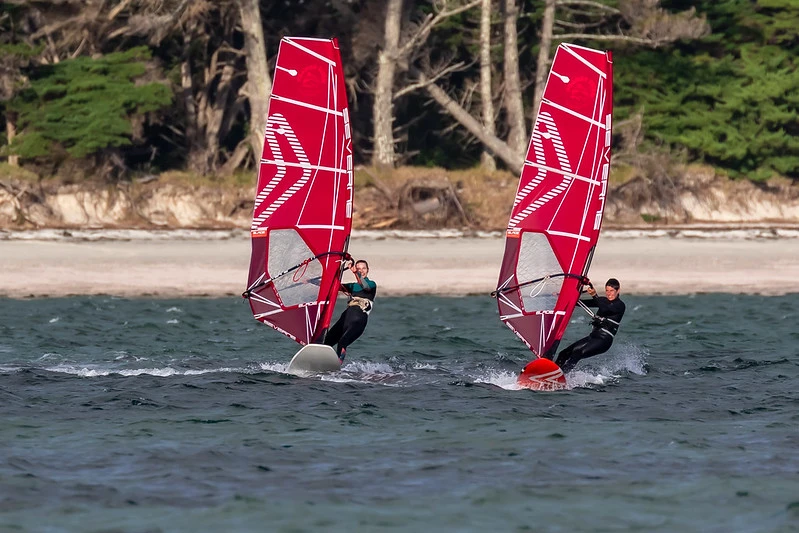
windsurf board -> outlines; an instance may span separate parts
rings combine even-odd
[[[559,366],[551,360],[544,358],[537,358],[528,363],[524,368],[518,378],[518,383],[520,387],[536,390],[547,391],[561,390],[567,388],[565,376]]]
[[[335,351],[331,346],[319,344],[308,344],[297,352],[290,362],[287,371],[293,374],[312,372],[331,372],[340,370],[341,363]]]

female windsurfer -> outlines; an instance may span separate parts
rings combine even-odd
[[[368,278],[369,268],[368,263],[364,260],[359,260],[349,267],[357,281],[353,283],[341,284],[341,291],[348,295],[349,299],[347,307],[338,320],[329,330],[325,337],[324,343],[330,346],[335,346],[338,357],[343,363],[346,353],[346,348],[362,335],[366,327],[376,293],[376,283]]]
[[[580,301],[590,307],[599,307],[591,323],[593,328],[589,335],[577,341],[560,352],[555,363],[566,373],[573,369],[580,360],[606,352],[611,346],[626,308],[625,304],[619,297],[620,285],[618,280],[614,278],[609,278],[605,285],[605,297],[598,297],[594,288],[589,284],[587,291],[591,298]]]

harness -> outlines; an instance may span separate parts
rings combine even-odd
[[[369,315],[373,307],[373,302],[366,298],[354,296],[353,295],[347,305],[350,306],[356,306],[360,308],[363,312]]]

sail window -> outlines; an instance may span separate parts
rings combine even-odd
[[[284,307],[290,307],[316,301],[322,276],[322,264],[317,258],[304,265],[299,267],[273,280],[273,284]],[[273,278],[281,273],[293,268],[314,255],[300,235],[295,229],[278,229],[269,231],[268,260],[268,276]]]
[[[563,277],[545,278],[555,274],[560,274],[562,270],[546,235],[538,232],[522,232],[516,271],[517,280],[520,285],[542,278],[542,280],[520,287],[523,307],[526,312],[554,310],[563,281]]]

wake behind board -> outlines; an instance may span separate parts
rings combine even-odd
[[[545,391],[550,391],[561,390],[567,388],[565,376],[559,366],[551,360],[544,358],[537,358],[528,363],[521,372],[518,378],[517,383],[520,387],[534,390]]]
[[[308,344],[298,351],[292,359],[287,370],[290,373],[294,374],[312,372],[327,372],[338,371],[341,367],[341,363],[334,349],[328,345],[312,344]]]

